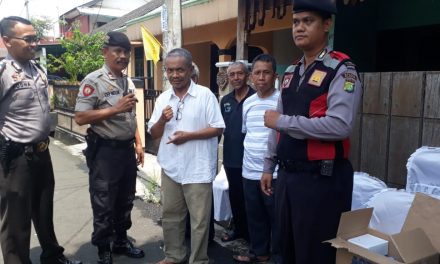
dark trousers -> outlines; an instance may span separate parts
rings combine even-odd
[[[324,176],[320,175],[319,171],[313,172],[299,172],[291,173],[287,172],[283,169],[279,169],[275,195],[277,219],[279,223],[281,237],[280,241],[281,253],[284,263],[299,264],[320,264],[324,263],[329,264],[335,263],[335,249],[328,243],[322,243],[322,242],[336,237],[340,217],[342,212],[349,211],[351,207],[351,203],[353,183],[353,170],[351,164],[348,160],[335,160],[333,176]]]
[[[248,231],[247,220],[243,190],[243,185],[242,168],[235,168],[225,167],[226,174],[229,185],[229,192],[230,204],[233,217],[234,230],[236,237],[240,238],[244,238],[245,240],[249,240],[249,235]]]
[[[275,210],[274,197],[265,195],[261,190],[259,180],[250,180],[243,178],[243,186],[247,217],[249,237],[250,237],[250,253],[254,254],[257,256],[267,256],[271,254],[278,254],[276,241],[278,241],[279,235],[275,220]],[[274,186],[276,181],[272,182]]]
[[[9,170],[6,175],[0,163],[0,216],[1,220],[0,237],[2,251],[5,264],[21,264],[30,263],[29,254],[31,227],[31,221],[33,222],[42,250],[40,258],[42,263],[55,259],[63,255],[64,250],[58,243],[54,232],[53,217],[54,175],[49,149],[41,153],[27,154],[21,155],[11,161]]]
[[[111,242],[115,239],[116,234],[116,240],[126,239],[127,230],[131,227],[131,212],[135,195],[137,169],[135,152],[133,147],[112,147],[101,145],[98,149],[95,157],[92,162],[88,161],[90,165],[89,177],[90,193],[93,215],[93,223],[92,244],[104,249],[108,249]]]

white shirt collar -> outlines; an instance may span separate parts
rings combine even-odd
[[[198,85],[196,84],[191,80],[191,83],[189,89],[188,87],[187,95],[189,95],[193,97],[197,97],[197,90],[194,88]],[[170,98],[174,97],[178,97],[177,96],[175,93],[174,89],[172,89],[170,94]]]

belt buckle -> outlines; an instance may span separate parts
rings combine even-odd
[[[43,152],[47,150],[49,144],[48,144],[47,140],[43,141],[42,141],[36,144],[35,147],[35,151],[38,152]]]

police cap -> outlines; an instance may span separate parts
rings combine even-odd
[[[124,33],[111,31],[107,33],[107,37],[105,42],[105,46],[118,46],[123,48],[130,52],[131,48],[131,44],[128,38]]]
[[[326,14],[336,14],[337,12],[336,4],[336,0],[292,0],[293,10],[294,13],[298,13],[306,11],[315,11]]]

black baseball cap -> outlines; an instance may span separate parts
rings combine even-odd
[[[123,48],[130,52],[131,48],[131,44],[128,38],[124,33],[111,31],[107,33],[107,37],[105,42],[105,46],[118,46]]]
[[[292,0],[293,10],[294,13],[298,13],[306,11],[316,11],[325,14],[335,14],[337,13],[336,0]]]

